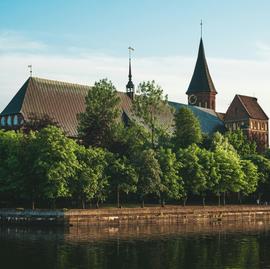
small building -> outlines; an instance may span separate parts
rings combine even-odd
[[[233,100],[228,109],[224,117],[224,121],[226,128],[233,131],[238,129],[242,129],[245,134],[246,134],[250,141],[255,141],[257,145],[258,150],[262,151],[268,148],[269,141],[268,134],[269,133],[268,128],[268,117],[258,103],[257,98],[253,97],[240,95],[236,95]]]

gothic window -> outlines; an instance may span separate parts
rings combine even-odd
[[[198,105],[199,105],[200,108],[202,106],[200,101]]]
[[[250,121],[250,128],[253,129],[253,123],[254,122]]]
[[[12,126],[12,117],[10,116],[8,116],[7,120],[7,124],[8,126]]]
[[[207,102],[205,102],[205,108],[209,107],[208,106]]]
[[[231,129],[236,130],[236,123],[233,123],[233,128]]]
[[[6,121],[5,117],[2,117],[1,120],[1,126],[5,126],[6,125]]]

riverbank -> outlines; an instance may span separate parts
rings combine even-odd
[[[116,209],[91,209],[81,210],[77,209],[63,210],[40,210],[8,209],[0,209],[0,224],[5,225],[17,224],[30,225],[40,225],[71,226],[91,226],[95,225],[106,226],[116,226],[138,224],[154,223],[161,224],[159,223],[171,224],[180,223],[184,224],[191,223],[209,223],[229,221],[241,221],[270,220],[270,206],[204,206],[168,206],[164,207],[127,208]]]

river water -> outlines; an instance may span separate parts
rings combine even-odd
[[[140,269],[149,268],[158,269],[175,268],[201,269],[224,268],[228,269],[247,268],[253,269],[260,268],[270,268],[270,223],[259,221],[255,222],[226,223],[183,225],[137,225],[122,227],[92,227],[61,229],[13,227],[0,227],[0,269],[22,269],[20,268],[35,269],[51,269],[55,268],[68,269],[86,268],[97,269],[101,268],[120,269]]]

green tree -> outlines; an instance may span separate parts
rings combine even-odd
[[[243,185],[241,189],[241,192],[245,195],[247,195],[255,192],[257,188],[258,182],[258,170],[256,166],[256,165],[253,164],[252,161],[248,160],[241,160],[241,165],[244,176],[243,181]]]
[[[258,184],[257,191],[258,197],[260,200],[262,196],[268,194],[268,193],[270,189],[270,160],[266,158],[262,155],[257,154],[253,154],[251,155],[245,156],[245,159],[248,160],[252,161],[253,164],[255,164],[258,170]]]
[[[154,81],[146,81],[148,82],[143,82],[138,85],[138,89],[141,94],[134,99],[133,106],[133,111],[135,115],[143,125],[147,127],[151,134],[151,140],[152,148],[154,148],[158,140],[158,135],[160,132],[163,134],[169,130],[171,123],[169,120],[162,121],[161,118],[165,116],[165,117],[171,115],[172,109],[168,104],[167,100],[167,96],[164,97],[162,88],[160,86],[156,85]]]
[[[243,185],[244,176],[241,165],[241,161],[239,156],[234,148],[228,141],[228,140],[218,132],[214,134],[212,145],[212,149],[214,154],[216,165],[217,180],[215,185],[213,186],[212,191],[218,196],[219,200],[219,206],[220,204],[220,195],[223,194],[223,204],[225,205],[226,201],[225,198],[226,192],[234,192],[238,193]]]
[[[185,186],[186,193],[187,195],[185,200],[184,201],[184,205],[188,197],[188,194],[203,195],[203,198],[205,192],[207,188],[207,177],[205,173],[205,169],[204,168],[200,162],[200,153],[201,149],[195,144],[191,144],[188,148],[180,148],[178,152],[178,158],[182,163],[183,164],[181,168],[180,169],[180,173],[183,178]]]
[[[34,169],[33,172],[35,176],[41,183],[40,187],[42,190],[42,194],[43,198],[51,200],[53,202],[60,197],[67,197],[71,195],[68,186],[68,181],[70,178],[75,176],[78,163],[75,153],[77,146],[75,141],[66,137],[60,129],[54,126],[49,126],[37,133],[33,146],[36,150],[36,155],[37,157],[34,161],[33,165]]]
[[[103,149],[99,148],[86,148],[83,146],[78,145],[75,153],[79,164],[76,170],[76,176],[72,177],[71,178],[69,183],[72,194],[74,196],[81,201],[82,208],[86,208],[86,202],[87,202],[95,198],[96,202],[96,206],[98,207],[100,201],[104,201],[106,199],[108,191],[108,176],[106,175],[107,159],[107,153]]]
[[[85,99],[86,110],[78,115],[79,124],[78,129],[79,137],[83,142],[87,146],[92,146],[103,147],[107,148],[113,136],[114,128],[116,121],[119,116],[119,107],[118,107],[120,100],[117,94],[116,90],[111,81],[104,79],[97,82],[95,82],[94,86],[90,89]]]
[[[126,157],[120,158],[118,158],[114,156],[112,156],[111,161],[109,165],[108,171],[109,169],[110,184],[111,190],[114,189],[116,190],[117,198],[117,207],[120,208],[120,193],[123,192],[127,194],[130,192],[136,192],[137,188],[138,177],[135,169],[128,161]]]
[[[9,131],[5,132],[0,129],[0,193],[2,198],[9,199],[13,199],[18,197],[20,193],[20,183],[18,179],[20,175],[20,161],[18,153],[21,149],[21,142],[23,137],[21,133],[17,133],[14,131]]]
[[[235,148],[239,155],[243,157],[248,155],[255,154],[256,154],[256,144],[253,140],[253,142],[249,141],[245,134],[244,134],[242,130],[239,129],[235,131],[230,131],[225,134],[225,136],[228,140],[229,143]]]
[[[182,164],[177,160],[175,153],[173,153],[171,149],[167,148],[168,149],[161,148],[158,150],[157,157],[160,165],[161,171],[161,176],[160,174],[161,182],[161,202],[163,207],[165,204],[165,199],[170,199],[179,200],[185,195],[184,192],[184,183],[179,171]]]
[[[174,136],[174,144],[176,149],[182,148],[186,148],[192,144],[199,144],[202,140],[202,134],[200,125],[199,121],[190,109],[183,107],[177,111],[175,112],[174,121],[175,125]]]
[[[138,156],[137,163],[137,169],[139,177],[138,178],[137,192],[141,199],[142,203],[142,207],[144,207],[144,200],[146,195],[150,194],[154,194],[158,195],[160,194],[159,189],[160,191],[161,177],[161,171],[160,166],[156,157],[156,153],[151,149],[147,149],[149,150],[145,150]]]

